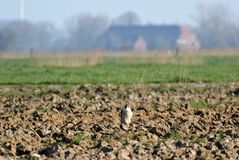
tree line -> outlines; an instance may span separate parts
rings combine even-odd
[[[82,51],[95,50],[99,49],[97,45],[97,40],[111,25],[142,25],[140,18],[135,12],[126,12],[115,19],[111,20],[106,16],[93,16],[89,14],[80,15],[70,18],[66,21],[65,30],[60,30],[50,23],[34,23],[27,21],[18,21],[0,22],[0,51],[41,51]],[[191,28],[197,35],[201,43],[202,48],[211,49],[218,48],[216,49],[234,48],[238,48],[239,44],[239,25],[236,17],[224,6],[219,4],[214,6],[202,6],[198,8],[195,19],[196,25]]]

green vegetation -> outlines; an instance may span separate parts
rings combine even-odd
[[[139,140],[142,135],[143,137],[144,133],[145,132],[139,131],[141,132],[136,132],[132,137],[133,140]]]
[[[222,131],[219,132],[219,136],[222,140],[225,136],[225,133]]]
[[[176,140],[183,139],[183,134],[179,131],[175,129],[172,130],[164,136],[166,137],[164,138],[171,139],[175,139]]]
[[[81,141],[86,139],[87,137],[85,135],[80,134],[76,135],[76,136],[73,140],[73,142],[74,144],[79,145]]]
[[[202,138],[195,136],[197,135],[192,135],[190,138],[190,142],[193,143],[199,143],[199,144],[204,142],[205,140],[205,138],[204,137],[200,137]]]
[[[195,109],[208,109],[213,108],[213,105],[211,104],[206,103],[202,101],[191,101],[190,104],[191,107]]]
[[[128,59],[126,54],[125,57],[101,57],[97,59],[93,59],[94,63],[87,65],[80,65],[74,64],[73,67],[64,63],[60,64],[59,56],[57,64],[51,63],[44,64],[42,61],[43,58],[6,58],[0,58],[0,84],[79,84],[90,83],[94,84],[103,83],[128,84],[133,83],[152,83],[167,82],[171,83],[178,82],[232,82],[239,81],[239,54],[219,55],[221,56],[209,55],[200,55],[174,57],[174,56],[163,58],[159,56],[152,57],[142,56],[130,56]],[[73,63],[77,62],[68,61]]]
[[[151,104],[152,109],[155,111],[157,111],[157,110],[159,106],[159,105],[156,101],[152,101]]]
[[[52,111],[48,108],[46,107],[41,107],[36,110],[43,113],[44,113]]]

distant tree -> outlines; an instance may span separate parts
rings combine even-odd
[[[141,23],[141,21],[139,17],[136,13],[132,12],[128,11],[130,12],[126,12],[121,15],[117,18],[112,21],[112,25],[121,25],[125,26],[140,25]]]
[[[55,29],[53,25],[49,23],[40,23],[34,24],[30,22],[26,21],[11,21],[3,24],[0,30],[0,48],[2,49],[14,51],[23,51],[38,50],[43,51],[50,50],[53,40],[53,34]]]
[[[37,49],[38,50],[50,50],[54,41],[56,38],[56,29],[53,24],[49,23],[38,23],[33,25],[34,29],[34,41],[33,48]]]
[[[14,33],[15,37],[15,43],[10,45],[12,46],[8,49],[10,50],[21,51],[26,51],[31,49],[34,42],[35,41],[34,36],[33,28],[32,23],[25,21],[11,21],[7,23],[6,22],[6,27],[12,31]]]
[[[104,16],[92,16],[89,14],[84,14],[86,15],[82,15],[69,19],[66,24],[69,36],[69,39],[68,48],[75,50],[90,50],[94,48],[95,42],[100,35],[107,29],[108,25],[108,18]]]
[[[199,38],[204,49],[205,48],[233,48],[238,46],[239,44],[238,34],[236,34],[236,29],[235,22],[232,17],[232,13],[230,13],[228,8],[223,5],[219,4],[216,5],[207,7],[202,5],[198,8],[198,12],[196,18],[197,26],[196,30]]]
[[[13,31],[10,29],[6,27],[4,27],[0,29],[0,51],[5,51],[9,49],[12,45],[14,45],[16,39],[14,31]]]

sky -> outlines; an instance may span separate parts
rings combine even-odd
[[[57,27],[63,27],[67,19],[76,15],[89,13],[93,15],[106,15],[111,19],[115,18],[123,13],[128,11],[132,11],[138,14],[143,23],[148,24],[183,24],[194,25],[194,18],[197,13],[197,7],[201,4],[206,6],[210,5],[214,5],[218,3],[225,5],[237,16],[239,16],[239,0],[25,0],[25,19],[30,21],[37,22],[41,22],[41,21],[54,23]],[[0,20],[14,20],[19,19],[20,11],[20,0],[0,0]]]

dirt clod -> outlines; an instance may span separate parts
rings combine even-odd
[[[44,155],[49,157],[50,156],[51,156],[56,153],[58,152],[58,145],[56,144],[52,144],[48,146],[39,150],[38,152],[40,155]]]
[[[21,159],[69,159],[239,159],[239,102],[237,94],[238,83],[229,83],[227,84],[169,84],[135,85],[92,85],[70,86],[67,88],[63,86],[9,86],[8,92],[0,92],[0,158]],[[126,104],[130,105],[134,113],[130,124],[126,126],[121,126],[120,117],[119,115],[121,108]],[[15,93],[10,93],[13,89]]]

